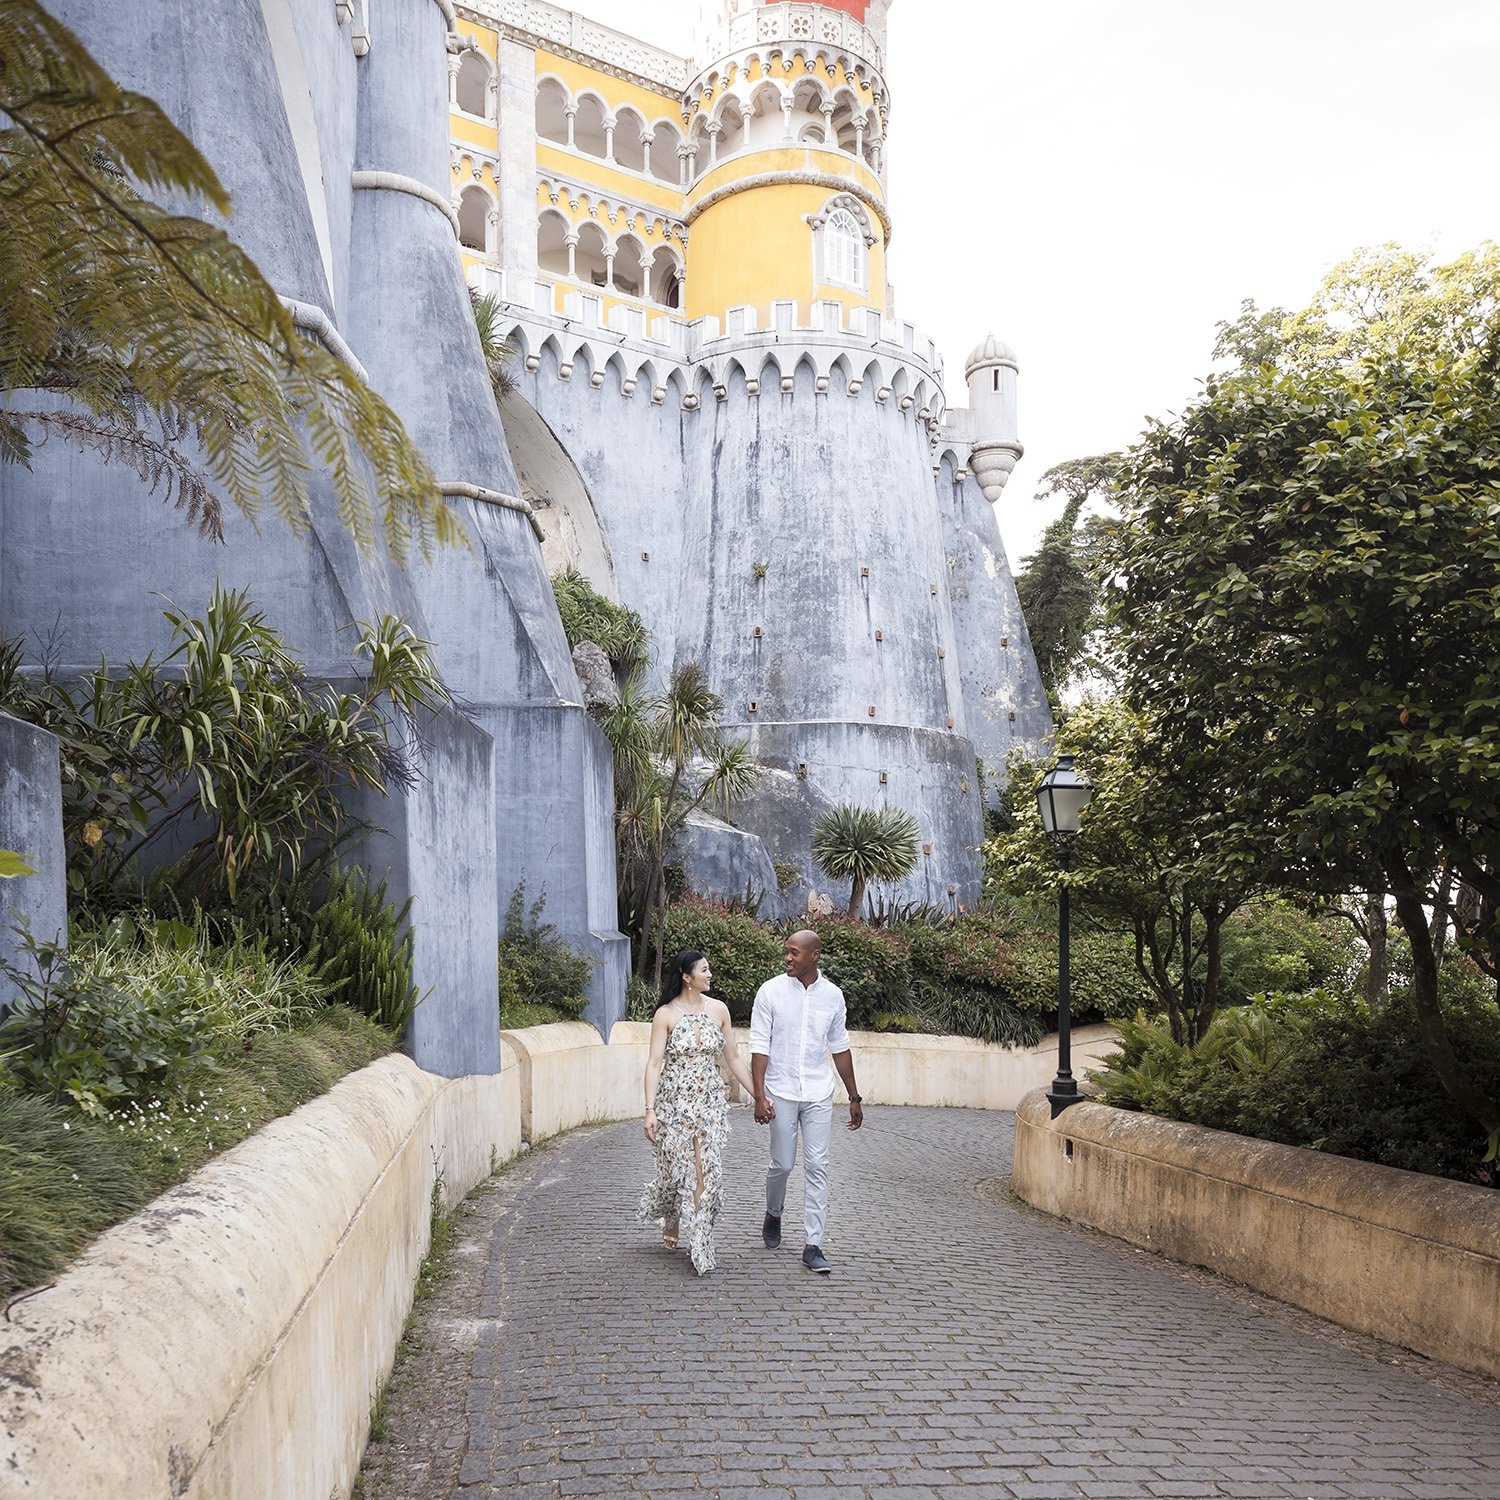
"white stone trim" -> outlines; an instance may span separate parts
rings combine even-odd
[[[449,221],[456,240],[459,235],[458,214],[449,200],[436,190],[414,178],[387,171],[356,170],[352,175],[352,183],[355,190],[380,190],[402,192],[418,198],[439,209]]]
[[[457,14],[452,0],[433,0],[443,15],[449,31],[454,31],[457,27]]]
[[[445,496],[464,498],[518,512],[526,516],[537,539],[542,541],[543,535],[532,505],[523,498],[509,495],[465,482],[457,481],[445,481],[438,484],[439,492]]]
[[[798,169],[789,169],[756,174],[730,182],[708,193],[689,208],[684,220],[689,229],[702,213],[737,194],[768,186],[786,184],[824,187],[852,196],[872,212],[879,221],[888,245],[892,231],[890,217],[880,200],[861,184],[831,173]]]
[[[543,0],[468,0],[459,9],[465,17],[574,60],[593,65],[608,74],[653,89],[663,90],[680,98],[688,83],[689,60]]]
[[[282,297],[281,302],[291,315],[294,326],[315,338],[337,359],[344,364],[365,384],[371,383],[367,372],[324,309],[320,306]]]

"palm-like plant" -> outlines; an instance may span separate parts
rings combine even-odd
[[[870,880],[898,880],[911,872],[919,857],[919,828],[914,816],[899,808],[872,808],[842,803],[821,816],[813,827],[811,851],[816,864],[832,879],[852,881],[848,915],[858,920],[863,909],[866,886]]]
[[[515,392],[518,388],[513,369],[513,362],[519,352],[514,344],[500,333],[502,303],[494,294],[484,294],[471,285],[469,291],[471,306],[494,396],[498,405],[502,398]]]
[[[671,848],[691,812],[705,805],[724,816],[753,789],[760,770],[745,741],[724,741],[717,721],[723,702],[709,687],[699,664],[687,662],[674,671],[665,692],[657,698],[643,693],[634,679],[626,684],[617,703],[599,723],[614,752],[617,800],[617,832],[622,903],[633,908],[638,936],[636,972],[643,977],[653,951],[659,984],[666,923],[666,865]]]
[[[0,460],[27,464],[35,438],[50,435],[132,469],[210,537],[223,535],[223,494],[253,519],[267,502],[298,532],[310,524],[309,478],[315,465],[330,474],[341,520],[364,549],[373,546],[378,526],[395,555],[461,539],[462,529],[398,418],[355,370],[298,330],[291,313],[248,256],[219,228],[197,217],[169,212],[142,195],[157,191],[204,202],[221,215],[230,213],[229,195],[206,160],[151,99],[120,88],[70,31],[33,0],[0,0],[0,310]],[[67,401],[16,399],[28,390]]]

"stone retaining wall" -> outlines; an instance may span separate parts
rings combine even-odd
[[[368,1431],[371,1405],[390,1371],[428,1239],[430,1192],[440,1172],[444,1199],[454,1203],[520,1146],[519,1070],[450,1080],[422,1072],[406,1057],[390,1056],[340,1082],[328,1095],[269,1125],[97,1240],[53,1288],[16,1304],[0,1334],[0,1497],[233,1500],[322,1500],[350,1494]]]
[[[1089,1103],[1073,1106],[1054,1122],[1044,1095],[1031,1093],[1017,1109],[1013,1183],[1018,1195],[1039,1208],[1218,1273],[1344,1325],[1408,1347],[1451,1364],[1500,1377],[1500,1192]]]
[[[396,1055],[348,1077],[322,1098],[269,1125],[96,1241],[54,1287],[16,1304],[0,1332],[0,1500],[106,1496],[113,1500],[326,1500],[347,1495],[357,1472],[373,1402],[390,1370],[428,1238],[430,1193],[440,1172],[444,1200],[453,1202],[523,1146],[589,1122],[640,1116],[650,1026],[619,1022],[607,1048],[591,1026],[571,1022],[502,1035],[502,1073],[445,1080]],[[860,1088],[870,1105],[941,1104],[1007,1109],[1055,1071],[1055,1043],[1013,1053],[959,1038],[854,1034]],[[1087,1028],[1078,1036],[1079,1061],[1110,1046],[1107,1028]]]

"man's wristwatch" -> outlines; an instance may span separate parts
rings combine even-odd
[[[862,1096],[858,1094],[850,1094],[847,1101],[853,1104],[857,1104],[862,1102]]]

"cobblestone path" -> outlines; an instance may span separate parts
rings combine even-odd
[[[366,1500],[562,1500],[573,1495],[737,1500],[1040,1500],[1044,1497],[1398,1497],[1461,1500],[1500,1498],[1500,1388],[1338,1329],[1227,1284],[1033,1213],[1007,1195],[1012,1117],[960,1110],[871,1108],[859,1135],[836,1130],[828,1250],[835,1274],[816,1278],[799,1265],[800,1171],[788,1199],[785,1247],[771,1254],[758,1241],[766,1139],[743,1107],[733,1111],[717,1272],[703,1279],[630,1220],[650,1155],[636,1124],[579,1132],[532,1154],[478,1193],[466,1211],[450,1275],[424,1307],[386,1403],[387,1439],[370,1447],[359,1491]]]

